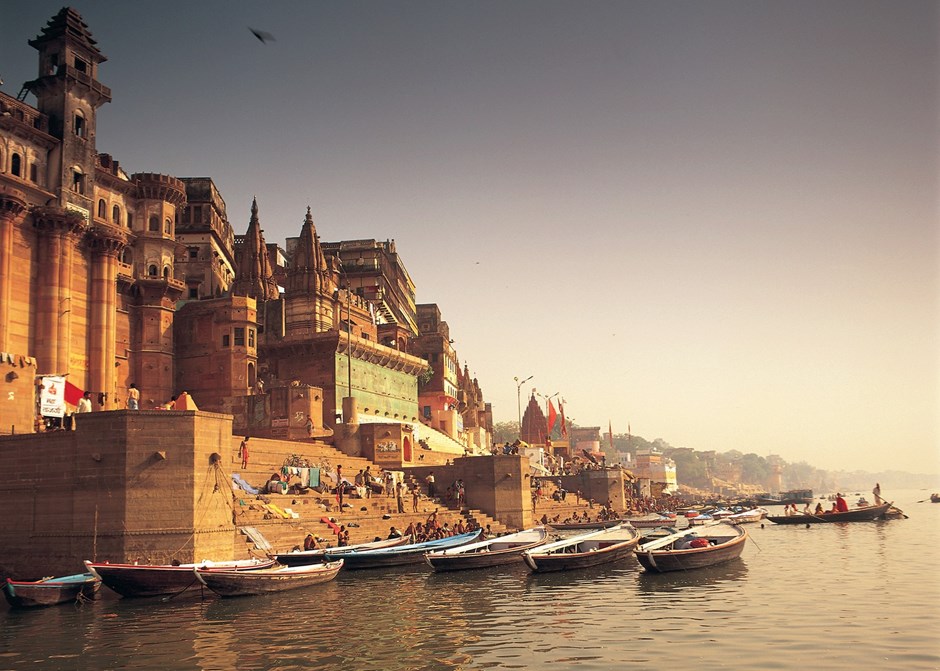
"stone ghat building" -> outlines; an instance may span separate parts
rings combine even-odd
[[[0,375],[3,385],[0,434],[31,432],[36,424],[35,381],[46,375],[63,375],[77,389],[90,391],[95,411],[125,408],[131,383],[140,390],[142,409],[155,409],[185,390],[200,409],[233,414],[235,431],[284,438],[308,438],[307,417],[312,419],[314,437],[331,438],[357,452],[359,423],[401,422],[414,428],[415,438],[455,453],[487,446],[493,421],[477,384],[454,374],[457,356],[450,351],[446,384],[437,361],[429,362],[447,337],[434,322],[425,334],[419,329],[414,286],[391,240],[321,243],[309,208],[286,252],[264,241],[258,203],[252,202],[247,232],[236,240],[223,199],[211,178],[128,172],[113,157],[96,150],[97,109],[111,100],[111,90],[99,80],[99,66],[107,60],[78,12],[64,7],[29,44],[38,51],[38,75],[14,97],[0,92]],[[424,412],[418,399],[434,397],[443,409],[437,389],[447,392],[455,416]]]
[[[285,250],[264,241],[259,204],[252,201],[246,234],[235,237],[223,197],[210,178],[125,171],[113,157],[96,150],[97,109],[111,100],[111,90],[99,81],[99,67],[106,59],[77,11],[64,7],[29,44],[39,52],[38,75],[14,97],[0,91],[0,472],[0,505],[12,512],[0,519],[0,574],[26,578],[78,572],[81,559],[159,562],[241,557],[250,551],[241,532],[261,527],[286,550],[309,531],[328,536],[322,510],[377,534],[392,515],[402,528],[409,522],[384,497],[356,510],[334,508],[331,487],[284,496],[277,510],[297,505],[300,517],[270,519],[271,506],[242,487],[233,495],[234,480],[264,487],[270,474],[309,457],[330,484],[342,462],[346,476],[370,465],[423,478],[433,470],[444,487],[459,478],[467,483],[466,506],[446,513],[520,528],[532,525],[535,514],[526,457],[474,455],[489,447],[493,415],[467,365],[460,369],[448,327],[436,305],[416,303],[414,285],[392,241],[320,242],[309,207]],[[37,431],[37,384],[49,375],[65,376],[71,388],[90,393],[94,411],[74,415],[73,430]],[[600,501],[623,487],[591,472],[571,486]],[[140,410],[125,409],[132,383],[140,391]],[[164,409],[169,400],[183,393],[197,405]],[[248,464],[238,454],[242,435],[252,435]]]

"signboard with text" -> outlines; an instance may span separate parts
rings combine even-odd
[[[40,396],[40,414],[44,416],[55,417],[63,417],[65,413],[65,378],[62,376],[47,376],[42,378],[42,388]]]

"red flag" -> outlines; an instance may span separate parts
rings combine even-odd
[[[563,401],[560,401],[559,407],[560,411],[561,421],[561,437],[567,437],[568,434],[567,429],[565,416],[564,412]]]
[[[66,402],[71,405],[77,405],[78,401],[82,398],[84,392],[76,386],[67,380],[65,382],[65,392],[64,397]]]
[[[548,428],[547,432],[549,436],[550,435],[555,424],[556,423],[557,415],[556,411],[552,403],[551,398],[548,401]]]

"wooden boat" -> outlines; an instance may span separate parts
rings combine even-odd
[[[284,591],[327,582],[335,578],[343,565],[343,559],[327,563],[290,566],[281,566],[247,571],[210,569],[197,567],[193,570],[198,581],[214,592],[224,597],[257,595]]]
[[[61,577],[50,577],[35,581],[16,581],[8,577],[3,587],[4,595],[11,606],[24,608],[29,607],[42,607],[80,600],[91,600],[97,598],[101,583],[100,579],[90,572]]]
[[[645,570],[652,572],[663,572],[696,569],[710,566],[738,558],[742,553],[747,537],[747,531],[742,527],[725,522],[713,522],[709,525],[683,530],[671,535],[645,543],[635,549],[636,557]],[[701,547],[682,547],[690,542]]]
[[[754,523],[758,522],[766,516],[767,512],[765,508],[756,508],[744,511],[730,515],[726,519],[734,524]]]
[[[425,560],[435,571],[449,571],[478,568],[485,568],[519,562],[524,551],[540,546],[548,540],[548,533],[544,526],[530,529],[507,535],[493,538],[448,549],[425,553]]]
[[[764,494],[756,496],[756,503],[759,505],[793,505],[791,504],[803,505],[813,502],[814,496],[812,489],[796,489],[783,492],[778,495],[768,494]]]
[[[270,568],[276,563],[273,559],[249,559],[236,561],[216,562],[205,561],[198,564],[158,565],[119,564],[84,562],[87,569],[96,576],[108,587],[124,597],[145,597],[175,594],[192,589],[201,589],[202,585],[193,573],[196,566],[214,570],[254,570]]]
[[[424,554],[428,552],[456,547],[473,542],[479,538],[482,531],[478,530],[473,532],[422,542],[375,550],[363,550],[346,553],[335,553],[331,550],[327,551],[326,558],[330,561],[340,558],[344,560],[344,569],[363,569],[416,564],[424,561]]]
[[[561,531],[594,530],[608,528],[622,524],[626,520],[618,519],[613,520],[599,520],[591,522],[552,523],[549,523],[548,526],[555,530]]]
[[[533,572],[546,572],[572,570],[614,562],[628,557],[640,540],[639,534],[635,528],[627,522],[616,526],[589,532],[527,550],[523,554],[523,559]]]
[[[880,505],[860,508],[854,508],[844,512],[829,512],[818,515],[814,514],[801,514],[786,516],[767,516],[768,520],[777,524],[808,524],[825,523],[871,521],[881,518],[891,506],[891,503],[884,503]]]
[[[326,554],[329,553],[335,558],[350,552],[366,550],[374,550],[403,545],[411,542],[411,536],[407,535],[402,537],[332,548],[327,548],[305,551],[299,551],[270,555],[280,564],[286,566],[298,566],[324,563]]]
[[[940,494],[935,493],[931,493],[930,499],[931,503],[940,503]]]
[[[656,528],[664,526],[670,526],[675,523],[675,516],[671,517],[664,515],[659,515],[655,516],[649,516],[638,518],[629,518],[624,520],[636,528]]]
[[[702,513],[694,517],[687,518],[689,526],[701,526],[715,521],[715,518],[710,514],[706,513]]]

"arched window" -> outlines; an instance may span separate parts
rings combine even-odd
[[[22,177],[22,160],[21,156],[17,153],[13,153],[11,160],[11,173],[15,176]]]
[[[81,111],[76,111],[74,119],[74,131],[76,136],[83,138],[87,138],[87,126],[86,121]]]
[[[168,280],[170,277],[170,270],[169,266],[164,266],[163,271],[163,276],[164,280]]]
[[[128,228],[132,228],[133,220],[133,213],[129,211],[128,210],[126,220]]]
[[[122,263],[128,264],[129,265],[133,263],[133,254],[131,248],[125,248],[122,253],[121,259]]]
[[[247,383],[249,388],[253,388],[256,383],[256,371],[254,363],[249,362],[247,366]]]
[[[98,218],[102,219],[106,219],[106,204],[104,199],[99,199],[97,212]]]
[[[158,276],[158,269],[156,265],[152,264],[151,264],[148,269],[148,275],[152,277],[154,277]]]
[[[151,215],[149,219],[149,223],[148,230],[151,232],[160,232],[160,226],[159,219],[157,215]]]
[[[119,205],[114,205],[112,211],[112,222],[117,225],[121,225],[121,211]]]
[[[75,166],[72,170],[72,190],[77,193],[83,195],[85,194],[85,189],[86,185],[85,180],[85,176],[79,167]]]
[[[167,236],[168,235],[172,234],[172,222],[170,218],[166,218],[164,224],[164,232]]]

